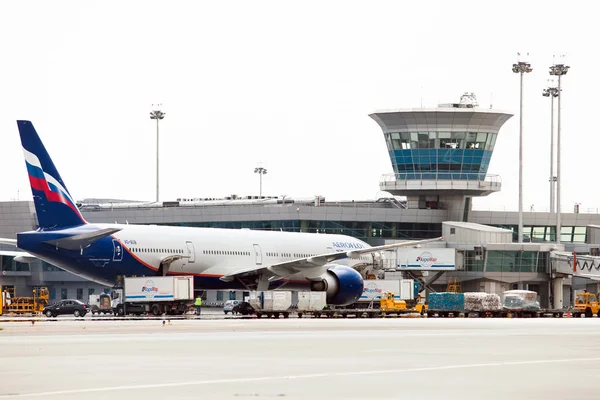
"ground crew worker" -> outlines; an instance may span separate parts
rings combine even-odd
[[[196,314],[199,315],[201,314],[201,310],[202,300],[200,296],[198,296],[195,300]]]

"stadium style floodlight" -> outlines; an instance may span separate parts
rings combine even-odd
[[[153,111],[150,112],[150,119],[156,120],[156,180],[156,202],[159,202],[159,121],[165,118],[165,113],[161,110],[162,104],[153,105]]]
[[[550,136],[551,140],[550,153],[550,176],[549,180],[550,184],[550,213],[555,213],[555,187],[557,179],[554,173],[554,98],[559,96],[558,88],[553,85],[551,81],[546,89],[543,89],[542,96],[551,98],[551,125],[550,123],[551,131]]]
[[[562,63],[551,65],[549,73],[553,76],[558,76],[558,85],[557,90],[559,94],[557,109],[558,107],[557,124],[557,184],[556,204],[557,212],[556,243],[561,244],[561,100],[562,96],[561,81],[561,77],[567,74],[570,67]]]
[[[519,244],[523,242],[523,75],[533,71],[529,62],[519,61],[515,64],[513,64],[512,71],[520,74],[520,122],[519,145],[519,216],[518,239]]]
[[[262,176],[267,173],[267,169],[262,167],[258,167],[254,169],[254,173],[258,173],[260,178],[259,195],[260,198],[262,198]]]

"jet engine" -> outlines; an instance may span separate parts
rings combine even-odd
[[[325,291],[327,294],[327,304],[334,305],[348,305],[357,301],[363,293],[363,280],[360,274],[352,268],[345,266],[335,265],[327,269],[329,270],[322,276],[320,280],[311,281],[311,291]]]

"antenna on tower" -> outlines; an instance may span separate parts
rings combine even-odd
[[[488,108],[492,109],[493,107],[493,92],[491,92],[490,103],[490,107]]]

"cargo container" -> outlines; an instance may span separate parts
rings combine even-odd
[[[503,307],[502,316],[516,318],[527,318],[550,317],[562,317],[566,310],[542,309],[537,299],[538,295],[536,291],[522,290],[510,290],[503,293]],[[577,318],[578,314],[575,309],[572,315]]]
[[[278,317],[282,314],[285,319],[289,317],[291,307],[292,307],[292,291],[254,291],[249,293],[249,299],[248,303],[254,308],[256,316],[260,318],[264,315],[268,317]]]
[[[432,293],[428,295],[428,304],[427,317],[457,317],[462,316],[467,317],[471,316],[482,317],[510,317],[514,318],[531,317],[563,317],[565,310],[561,310],[541,309],[537,300],[537,293],[529,291],[516,290],[504,292],[502,303],[499,295],[480,292],[474,292],[458,293],[452,292]]]
[[[456,317],[460,316],[461,314],[465,317],[472,315],[481,317],[486,316],[494,317],[500,315],[502,311],[502,304],[498,295],[479,292],[455,293],[457,292],[443,292],[441,293],[430,293],[428,296],[428,308],[427,313],[428,317],[438,316],[441,317],[447,317],[451,316]]]
[[[112,299],[111,306],[115,315],[140,314],[150,313],[156,316],[164,314],[177,315],[184,314],[193,303],[194,299],[194,284],[193,276],[163,276],[161,277],[125,277],[123,281],[123,287],[113,289],[111,296]]]
[[[311,292],[298,292],[298,298],[297,313],[299,318],[301,318],[303,314],[307,313],[316,314],[320,313],[326,306],[326,292],[321,292],[313,291]]]

